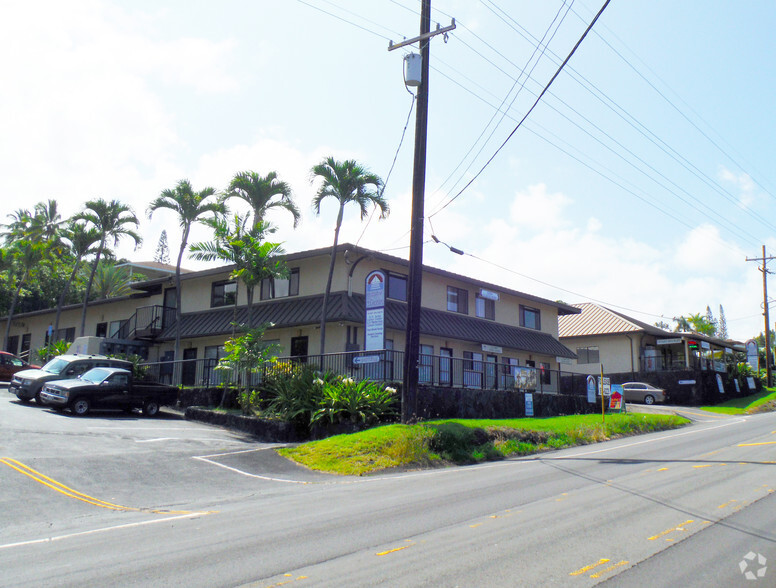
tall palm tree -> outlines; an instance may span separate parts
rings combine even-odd
[[[221,217],[207,222],[214,229],[215,241],[196,243],[189,247],[193,258],[202,261],[224,261],[235,265],[230,275],[231,279],[240,279],[246,287],[248,306],[248,316],[247,329],[253,329],[253,307],[254,291],[264,278],[282,278],[289,274],[282,256],[284,252],[280,244],[265,241],[266,236],[276,230],[273,226],[263,221],[246,231],[247,219],[235,214],[232,224]]]
[[[330,259],[330,266],[322,306],[320,329],[321,333],[320,353],[325,354],[325,337],[326,315],[336,256],[336,250],[345,207],[350,201],[359,205],[362,222],[368,214],[370,204],[378,207],[381,213],[379,218],[386,218],[389,213],[389,206],[383,197],[381,190],[383,183],[381,179],[353,160],[337,161],[332,157],[328,157],[312,168],[312,182],[321,177],[323,181],[313,200],[314,212],[319,216],[321,203],[326,197],[333,197],[339,202],[339,208],[334,233],[334,239]]]
[[[82,220],[91,225],[99,232],[100,238],[92,269],[88,281],[82,309],[80,335],[84,337],[87,307],[95,273],[101,257],[108,246],[108,242],[112,240],[114,248],[123,237],[129,237],[135,241],[135,248],[142,243],[142,238],[133,230],[132,225],[137,228],[139,222],[130,207],[116,200],[108,201],[101,199],[86,201],[85,210],[74,217],[75,220]]]
[[[35,242],[28,240],[20,240],[13,243],[7,252],[10,256],[12,265],[16,267],[16,271],[11,270],[16,278],[16,288],[10,305],[3,344],[3,349],[7,349],[11,323],[20,294],[23,287],[36,267],[46,258],[47,252],[47,246],[41,242]]]
[[[174,189],[165,189],[148,207],[149,220],[157,209],[167,209],[176,213],[182,232],[181,242],[176,264],[175,284],[176,290],[175,325],[175,341],[174,358],[179,360],[181,339],[180,330],[181,308],[181,268],[182,258],[187,245],[192,225],[197,222],[204,222],[211,215],[225,214],[225,206],[219,202],[208,202],[207,200],[217,194],[214,188],[208,187],[198,192],[194,191],[188,179],[181,179]]]
[[[301,215],[292,198],[292,191],[289,184],[279,180],[275,171],[269,172],[266,176],[262,176],[255,171],[238,172],[230,183],[226,193],[223,198],[226,199],[235,197],[240,198],[249,204],[253,212],[253,225],[254,229],[263,221],[266,213],[275,208],[285,209],[293,215],[293,226],[296,227],[300,219]]]
[[[46,203],[42,202],[35,205],[34,214],[32,218],[29,233],[33,240],[40,240],[55,246],[61,249],[62,226],[65,222],[58,211],[57,200],[49,199]]]
[[[62,234],[64,238],[69,244],[69,252],[74,260],[70,276],[63,289],[59,297],[53,330],[54,335],[56,338],[59,328],[60,314],[70,287],[79,269],[84,257],[88,255],[96,254],[97,250],[94,246],[100,239],[100,235],[96,228],[87,228],[81,223],[70,221]]]
[[[7,245],[13,244],[14,242],[25,238],[29,236],[31,229],[33,215],[29,209],[19,209],[8,215],[10,219],[9,223],[1,225],[4,230],[2,234]]]

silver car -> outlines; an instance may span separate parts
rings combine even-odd
[[[656,402],[665,403],[666,395],[665,390],[655,387],[650,384],[642,382],[627,382],[622,384],[623,388],[624,398],[626,402],[642,402],[648,405],[652,405]]]

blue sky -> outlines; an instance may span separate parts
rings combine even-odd
[[[455,256],[442,244],[428,243],[423,250],[425,263],[564,302],[599,301],[648,323],[723,306],[731,336],[743,340],[762,331],[762,278],[749,257],[760,257],[763,244],[776,254],[776,184],[771,164],[776,123],[772,69],[776,4],[763,1],[613,1],[535,110],[468,189],[450,201],[496,151],[536,99],[602,4],[592,2],[432,0],[434,21],[445,27],[454,16],[459,28],[432,41],[425,232],[467,253]],[[93,197],[117,198],[131,205],[142,218],[143,249],[122,248],[119,253],[136,260],[151,259],[163,228],[167,230],[173,252],[180,235],[173,218],[162,212],[147,220],[146,204],[184,177],[197,187],[223,188],[238,170],[274,171],[291,184],[304,218],[296,231],[282,214],[273,218],[288,252],[331,244],[336,208],[330,202],[316,218],[311,209],[310,168],[324,157],[355,158],[385,179],[397,151],[412,100],[402,81],[402,50],[388,52],[388,41],[417,35],[419,0],[347,0],[179,2],[73,0],[62,2],[4,2],[0,41],[3,58],[3,90],[0,94],[0,218],[23,206],[54,197],[68,216]],[[360,223],[355,209],[347,215],[341,239],[404,257],[408,255],[414,112],[384,194],[393,208],[389,220]]]

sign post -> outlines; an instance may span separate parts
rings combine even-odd
[[[365,280],[365,306],[364,351],[371,351],[384,349],[385,343],[384,314],[386,277],[383,271],[376,270],[369,273]]]

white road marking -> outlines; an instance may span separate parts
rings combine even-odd
[[[95,534],[116,530],[137,527],[165,522],[202,516],[213,513],[203,512],[194,512],[194,513],[140,522],[101,528],[75,533],[39,539],[0,545],[0,550],[21,546],[46,543]]]

